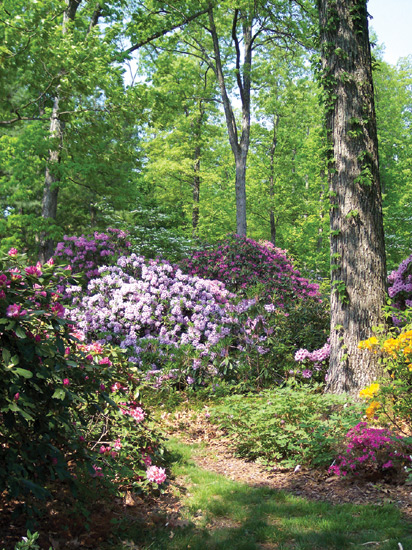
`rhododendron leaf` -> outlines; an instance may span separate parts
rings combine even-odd
[[[21,368],[17,368],[13,371],[15,372],[19,375],[27,379],[29,379],[33,377],[33,373],[30,371],[26,369]]]
[[[78,366],[76,362],[75,361],[67,360],[66,359],[66,364],[69,366],[73,367],[77,367]]]
[[[64,400],[66,395],[66,392],[61,388],[57,388],[59,389],[56,389],[52,396],[52,398]]]
[[[21,339],[26,338],[26,334],[23,328],[19,326],[15,329],[15,331],[16,335]]]
[[[34,420],[33,416],[28,413],[28,412],[20,408],[18,408],[18,410],[19,414],[25,418],[26,420],[30,421],[34,421]]]
[[[3,348],[2,353],[2,355],[3,361],[5,365],[9,365],[11,358],[11,354],[7,348]]]

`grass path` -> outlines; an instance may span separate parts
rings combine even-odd
[[[298,550],[347,549],[412,550],[412,524],[403,520],[398,509],[391,505],[354,505],[350,504],[334,505],[324,502],[309,501],[282,491],[278,491],[265,487],[256,487],[234,481],[214,472],[204,470],[197,465],[194,458],[208,451],[196,445],[186,445],[173,438],[167,444],[173,457],[172,472],[173,477],[172,490],[181,503],[180,521],[165,526],[166,521],[144,530],[140,524],[124,526],[123,544],[118,547],[139,550],[272,550]]]

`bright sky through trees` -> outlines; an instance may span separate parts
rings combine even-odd
[[[383,43],[385,46],[384,60],[389,63],[396,64],[399,58],[412,54],[412,37],[410,29],[412,18],[412,4],[411,0],[391,0],[391,3],[386,0],[369,0],[368,5],[368,11],[373,18],[370,21],[370,26],[374,29],[377,34],[379,43]]]

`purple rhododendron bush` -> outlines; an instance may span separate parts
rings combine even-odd
[[[151,421],[149,412],[138,399],[141,384],[120,348],[85,340],[83,335],[68,317],[62,296],[56,289],[74,282],[69,268],[56,267],[52,259],[46,264],[27,265],[26,261],[14,248],[0,264],[0,366],[2,382],[0,392],[0,491],[12,499],[19,499],[30,509],[35,500],[51,496],[56,480],[64,481],[73,487],[86,477],[86,484],[99,478],[110,484],[115,478],[122,479],[122,485],[144,491],[165,481],[165,471],[160,466],[162,452],[161,439]]]
[[[239,296],[254,297],[260,308],[260,314],[271,324],[276,340],[271,343],[272,347],[280,347],[274,359],[283,363],[285,376],[300,383],[315,380],[323,383],[327,371],[329,354],[325,353],[329,331],[329,308],[328,297],[322,296],[318,283],[312,283],[296,269],[284,250],[277,248],[270,242],[257,242],[251,239],[237,235],[230,235],[215,245],[208,245],[194,252],[192,256],[179,264],[184,272],[224,282],[226,287]],[[310,354],[306,358],[310,362],[297,367],[292,358],[296,350],[301,350],[309,354],[311,349],[322,358],[310,361]]]
[[[303,299],[302,288],[290,312],[274,303],[268,295],[249,298],[239,297],[228,290],[223,282],[186,274],[178,267],[161,260],[149,260],[134,254],[119,258],[116,266],[99,267],[99,277],[91,280],[84,296],[79,287],[68,287],[66,291],[76,305],[71,314],[89,339],[96,339],[103,343],[109,342],[127,350],[129,362],[138,366],[155,388],[169,382],[179,388],[189,385],[193,387],[224,379],[257,387],[270,383],[283,381],[289,375],[286,365],[293,363],[293,351],[308,340],[300,341],[305,331],[311,343],[319,344],[326,339],[324,324],[326,315],[317,315],[315,324],[311,327],[305,322],[300,331],[296,325],[296,316],[304,316],[311,307],[309,317],[313,317],[313,307],[318,313],[322,306],[318,291],[314,288],[306,286],[317,297],[307,296]]]
[[[401,262],[398,268],[391,273],[388,278],[388,294],[392,301],[392,307],[394,308],[394,312],[392,316],[393,321],[396,326],[402,326],[407,322],[411,323],[412,319],[410,313],[412,309],[412,255]]]
[[[95,232],[92,235],[70,236],[65,235],[62,242],[57,244],[54,254],[54,259],[66,265],[70,264],[73,274],[79,274],[79,280],[83,286],[87,285],[88,281],[99,274],[98,270],[99,266],[114,264],[120,256],[127,254],[131,244],[128,240],[128,233],[114,228],[108,228],[106,233]]]

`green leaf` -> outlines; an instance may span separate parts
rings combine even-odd
[[[56,389],[52,396],[52,398],[54,398],[64,400],[66,395],[66,393],[63,388],[59,388],[57,389]]]
[[[13,371],[15,372],[19,375],[27,379],[31,378],[33,377],[33,373],[31,371],[21,368],[17,368]]]
[[[8,349],[4,348],[2,351],[2,358],[5,365],[9,365],[11,358],[11,354]]]
[[[18,326],[17,328],[16,326],[15,332],[18,337],[19,338],[24,339],[22,338],[26,338],[26,333],[22,327]]]

